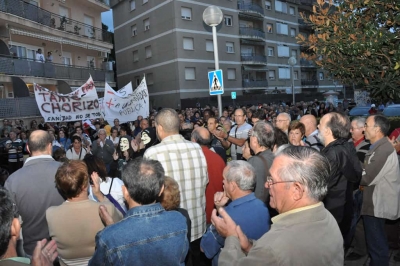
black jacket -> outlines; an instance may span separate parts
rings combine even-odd
[[[342,232],[344,235],[350,227],[353,210],[353,198],[352,193],[354,189],[356,189],[361,179],[362,173],[362,169],[357,156],[353,143],[349,143],[347,139],[342,138],[334,141],[321,150],[321,153],[327,157],[330,163],[331,169],[331,174],[328,181],[328,193],[324,200],[325,207],[330,211],[337,221]]]

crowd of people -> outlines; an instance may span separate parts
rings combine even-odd
[[[97,120],[62,123],[48,123],[32,121],[30,130],[20,124],[12,126],[7,119],[3,121],[2,134],[7,133],[8,168],[3,177],[0,190],[0,265],[11,261],[17,265],[52,265],[56,263],[63,265],[343,265],[345,258],[355,260],[367,255],[371,258],[370,265],[389,265],[389,247],[388,234],[398,234],[400,211],[400,168],[397,153],[400,149],[400,143],[394,138],[389,138],[390,125],[388,119],[379,114],[351,119],[346,115],[346,102],[334,108],[333,104],[314,101],[291,106],[284,103],[239,107],[227,106],[220,115],[216,107],[152,110],[148,118],[139,116],[131,122]],[[384,223],[389,220],[393,224],[392,231],[388,233]]]

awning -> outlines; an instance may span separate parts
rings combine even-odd
[[[87,49],[103,52],[110,53],[110,49],[104,48],[98,46],[86,44],[87,43],[75,41],[63,38],[45,34],[34,32],[19,29],[15,28],[9,28],[11,34],[12,34],[30,37],[39,39],[58,43],[63,44],[75,46]]]
[[[256,45],[260,46],[264,46],[266,45],[265,41],[255,41],[242,39],[239,41],[243,44]]]
[[[265,72],[263,71],[268,71],[268,67],[266,66],[258,66],[260,67],[254,66],[243,66],[244,71],[260,71]]]
[[[240,9],[239,14],[240,17],[249,19],[256,20],[264,21],[264,16],[260,15],[257,13],[254,14],[249,12],[248,14],[246,11],[241,10]],[[245,12],[247,13],[244,13]]]

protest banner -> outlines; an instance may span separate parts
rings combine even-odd
[[[122,123],[136,120],[138,116],[148,117],[149,113],[149,96],[146,81],[144,77],[139,86],[132,92],[132,84],[130,83],[116,92],[106,83],[103,103],[105,114],[105,119],[108,121],[112,121],[117,118]]]
[[[99,109],[103,118],[105,118],[105,112],[103,103],[104,99],[104,97],[100,98],[98,98],[99,105]]]
[[[74,91],[68,94],[62,94],[51,91],[37,84],[34,85],[35,98],[42,116],[46,122],[53,122],[72,121],[101,118],[97,93],[91,76],[86,83]]]

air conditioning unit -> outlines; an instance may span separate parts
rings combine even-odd
[[[99,58],[106,58],[108,54],[107,52],[101,52],[99,51],[97,55]]]

